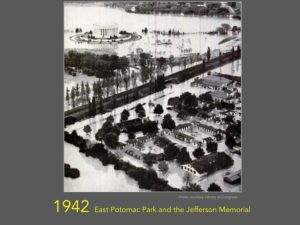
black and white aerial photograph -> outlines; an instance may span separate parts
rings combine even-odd
[[[242,3],[238,1],[227,2],[215,1],[97,1],[64,1],[64,50],[64,66],[63,70],[64,86],[64,126],[64,151],[63,192],[242,192],[242,138],[241,134],[242,110]]]

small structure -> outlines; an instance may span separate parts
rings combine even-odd
[[[240,184],[241,182],[241,170],[239,170],[226,176],[224,176],[223,180],[228,183],[231,184]]]

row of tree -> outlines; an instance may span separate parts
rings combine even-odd
[[[99,55],[87,52],[83,53],[71,50],[65,55],[65,59],[64,61],[66,70],[69,67],[74,67],[82,70],[83,73],[89,76],[95,76],[101,78],[107,77],[115,75],[115,70],[122,71],[127,70],[129,66],[129,62],[128,58],[124,56],[120,57],[116,55]]]

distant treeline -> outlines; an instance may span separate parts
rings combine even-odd
[[[147,2],[140,2],[137,5],[136,2],[132,2],[128,1],[129,2],[108,2],[104,4],[107,6],[124,8],[128,12],[132,13],[149,14],[159,14],[157,13],[166,14],[179,14],[183,13],[186,15],[197,15],[220,16],[225,16],[230,14],[229,10],[223,6],[221,2],[206,2],[206,4],[202,4],[201,2],[161,2],[157,1]],[[227,2],[226,4],[231,7],[237,15],[241,15],[239,3],[235,2]],[[132,7],[135,7],[133,12]]]
[[[69,51],[65,56],[65,70],[75,76],[73,67],[82,70],[83,73],[89,76],[95,76],[99,78],[104,78],[116,75],[115,74],[114,70],[126,71],[129,66],[129,60],[125,56],[121,57],[114,55],[97,55],[89,52],[81,53],[74,51]]]

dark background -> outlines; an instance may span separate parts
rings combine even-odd
[[[298,33],[299,7],[292,1],[275,1],[243,0],[243,59],[242,63],[243,75],[243,193],[233,194],[239,200],[186,200],[178,198],[178,193],[63,193],[63,186],[63,0],[30,0],[28,1],[9,1],[1,2],[0,11],[1,46],[0,51],[1,61],[0,116],[1,144],[1,214],[2,224],[32,223],[37,224],[183,224],[282,224],[295,218],[299,196],[299,190],[296,184],[299,178],[297,174],[299,155],[299,112],[297,108],[299,92],[299,37]],[[224,214],[204,214],[182,215],[178,214],[146,215],[98,215],[91,213],[87,215],[73,213],[67,214],[56,214],[54,204],[55,199],[89,199],[92,205],[134,207],[145,205],[160,207],[198,205],[204,207],[224,205],[238,207],[251,205],[253,213],[236,215]],[[202,194],[192,193],[187,196],[196,196]]]

